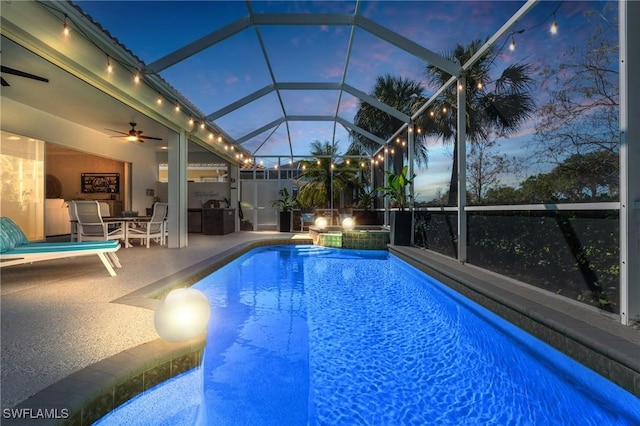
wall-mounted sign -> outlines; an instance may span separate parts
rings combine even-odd
[[[81,193],[102,193],[119,194],[120,190],[120,178],[119,173],[81,173]]]

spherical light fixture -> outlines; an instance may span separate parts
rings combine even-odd
[[[355,228],[356,224],[354,218],[350,217],[347,217],[343,220],[342,225],[344,229],[344,230],[349,231],[353,230]]]
[[[156,330],[163,339],[174,342],[186,341],[197,336],[206,330],[210,315],[210,308],[208,299],[201,291],[191,288],[180,288],[170,291],[161,301],[155,310],[154,321]]]
[[[324,217],[318,217],[315,221],[315,226],[321,229],[325,229],[327,227],[328,223],[327,219]]]

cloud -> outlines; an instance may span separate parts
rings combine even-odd
[[[225,83],[228,85],[232,85],[239,81],[239,79],[237,76],[233,75],[227,75],[225,78]]]

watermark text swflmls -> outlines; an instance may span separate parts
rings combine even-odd
[[[36,419],[65,419],[69,418],[70,409],[66,408],[8,408],[2,410],[2,418],[7,419],[27,419],[31,420]]]

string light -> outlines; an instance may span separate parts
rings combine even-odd
[[[134,76],[134,81],[137,85],[140,81],[140,75],[138,71],[137,70]]]
[[[200,127],[203,131],[205,129],[205,125],[204,120],[203,120],[200,125]]]
[[[213,140],[214,136],[213,133],[209,133],[208,138],[211,140]]]
[[[554,19],[550,27],[550,32],[552,35],[556,35],[558,31],[558,25],[555,16],[555,12],[553,15],[553,19]]]
[[[516,47],[515,41],[512,35],[512,39],[511,42],[509,46],[509,50],[511,51],[515,51],[515,47]]]
[[[188,120],[189,125],[193,125],[194,123],[194,122],[193,118],[189,118],[189,122]]]
[[[157,101],[156,99],[156,104],[160,106],[161,105],[163,104],[163,100],[161,96],[158,96]]]
[[[63,32],[64,36],[69,36],[70,32],[70,30],[67,22],[68,16],[65,14],[63,26]]]
[[[107,56],[107,72],[110,74],[112,74],[113,70],[113,67],[109,56]]]
[[[180,112],[181,109],[179,104],[176,104],[175,109],[176,112]]]
[[[222,142],[222,138],[220,135],[218,138],[218,142],[221,143]]]

